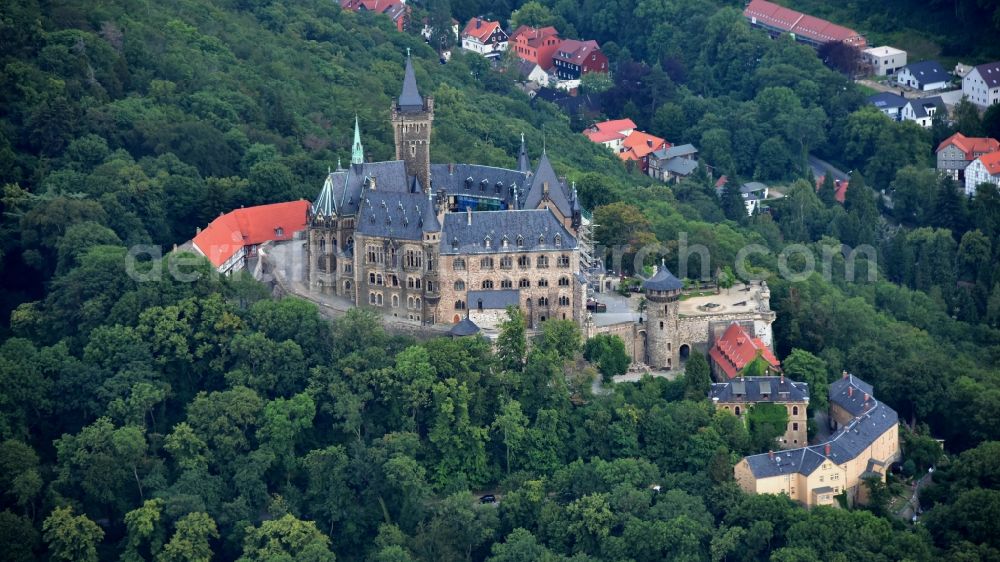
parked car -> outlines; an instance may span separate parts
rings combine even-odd
[[[482,495],[479,499],[480,504],[493,504],[497,502],[497,498],[493,494]]]

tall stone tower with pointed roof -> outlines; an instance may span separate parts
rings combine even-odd
[[[679,351],[674,345],[678,328],[679,304],[683,283],[666,268],[665,263],[661,263],[656,274],[644,282],[642,286],[647,302],[646,363],[658,369],[671,369],[679,365]]]
[[[396,159],[404,161],[406,173],[417,178],[423,190],[431,189],[430,180],[430,144],[434,109],[433,98],[429,96],[420,96],[411,59],[408,52],[407,57],[402,91],[391,107],[391,117],[394,134]]]

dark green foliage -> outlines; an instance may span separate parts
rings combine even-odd
[[[606,381],[610,380],[613,376],[625,374],[631,361],[623,341],[617,335],[599,334],[586,342],[583,353],[585,359],[595,364]]]
[[[752,450],[761,451],[776,448],[775,439],[786,432],[788,424],[788,411],[784,405],[761,403],[750,408],[747,416],[747,420]]]

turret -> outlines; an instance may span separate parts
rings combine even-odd
[[[430,147],[433,116],[433,98],[429,96],[421,96],[418,89],[413,66],[408,52],[401,95],[392,103],[391,116],[394,134],[396,160],[404,160],[406,172],[409,176],[416,177],[422,188],[427,189],[431,187],[430,174]]]
[[[356,165],[364,163],[364,151],[361,141],[361,139],[358,118],[356,115],[354,133],[354,138],[352,146],[352,154],[351,163]],[[339,169],[339,162],[338,167]]]
[[[665,263],[661,261],[661,265],[652,277],[644,281],[642,286],[647,302],[646,312],[648,317],[646,350],[647,354],[647,362],[653,367],[670,369],[678,367],[678,356],[674,344],[678,321],[678,304],[684,284],[666,268]]]

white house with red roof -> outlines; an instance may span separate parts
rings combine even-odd
[[[464,50],[471,51],[490,58],[500,57],[508,48],[509,37],[498,22],[486,20],[479,17],[470,18],[461,34],[461,43]]]
[[[637,129],[636,124],[630,119],[626,118],[596,123],[588,129],[584,131],[584,135],[593,142],[603,145],[617,152],[623,148],[625,139]]]
[[[197,253],[207,258],[218,271],[226,275],[245,268],[248,259],[256,256],[258,247],[265,242],[291,240],[300,232],[305,230],[310,203],[304,200],[294,201],[236,209],[229,213],[220,215],[205,228],[199,231],[190,242],[191,248]]]
[[[760,338],[751,337],[743,327],[737,322],[732,322],[720,338],[715,341],[709,352],[709,356],[713,372],[718,380],[724,381],[737,377],[746,366],[759,357],[766,362],[771,371],[780,371],[780,363],[774,354]]]
[[[941,172],[945,173],[954,179],[964,181],[964,172],[968,165],[976,159],[986,154],[1000,151],[1000,142],[990,137],[967,137],[959,132],[957,132],[940,143],[936,150],[937,164],[937,169]]]
[[[972,162],[965,170],[965,191],[966,195],[971,196],[975,194],[976,187],[980,184],[985,183],[989,183],[995,185],[1000,189],[1000,152],[993,152],[979,157]]]
[[[368,11],[385,15],[389,17],[393,22],[398,31],[403,31],[408,27],[411,13],[410,7],[402,0],[340,0],[340,4],[342,9],[358,12]]]

